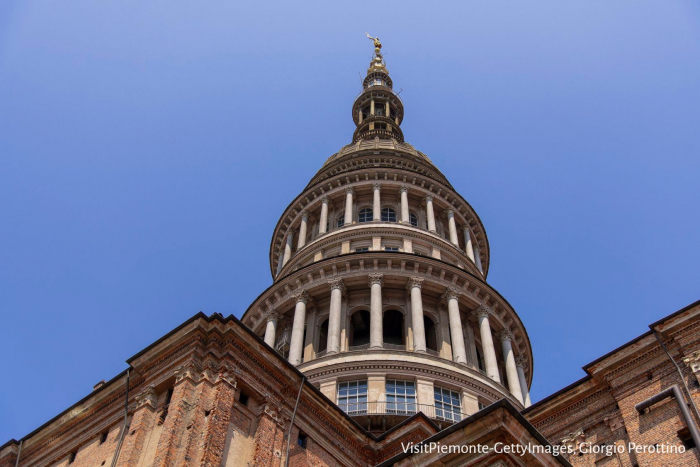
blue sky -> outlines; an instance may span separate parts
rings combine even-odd
[[[407,108],[403,128],[406,140],[428,155],[481,216],[489,236],[492,258],[489,281],[516,308],[529,332],[535,355],[534,401],[584,376],[580,367],[645,331],[647,324],[700,298],[700,216],[700,6],[694,1],[384,2],[283,2],[77,1],[3,1],[0,8],[0,348],[4,368],[0,394],[0,442],[25,435],[90,392],[92,385],[125,369],[125,360],[200,310],[240,316],[254,298],[272,282],[267,261],[270,236],[281,212],[327,158],[350,141],[353,129],[350,110],[372,52],[365,30],[382,38],[388,68]]]

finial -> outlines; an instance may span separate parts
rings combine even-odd
[[[366,36],[371,40],[372,40],[375,48],[375,52],[376,54],[380,54],[380,50],[382,47],[382,45],[378,37],[374,37],[370,36],[367,32],[365,32]]]

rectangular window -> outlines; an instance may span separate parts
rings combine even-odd
[[[306,449],[307,445],[308,436],[305,434],[301,432],[299,432],[297,443],[302,449]]]
[[[386,248],[385,246],[385,251],[393,252],[397,252],[399,251],[399,247],[391,247],[387,246]]]
[[[99,444],[101,444],[105,443],[108,437],[108,432],[103,432],[100,437],[100,441]]]
[[[436,418],[446,420],[457,422],[461,420],[461,409],[460,396],[458,392],[443,388],[435,387],[434,390]]]
[[[386,385],[387,409],[387,413],[398,414],[415,414],[417,409],[416,402],[416,391],[414,382],[408,381],[387,380]]]
[[[338,406],[347,413],[351,415],[356,414],[362,414],[367,413],[367,395],[368,391],[367,380],[359,380],[361,381],[341,382],[338,386]]]
[[[367,247],[361,247],[359,248],[355,248],[355,252],[365,252],[369,251],[369,248]]]

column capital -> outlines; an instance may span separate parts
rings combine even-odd
[[[349,186],[345,188],[346,195],[347,194],[354,194],[354,188],[351,186]]]
[[[461,227],[464,232],[470,235],[471,235],[471,231],[470,227],[466,224]]]
[[[373,189],[376,190],[382,191],[381,190],[381,183],[374,183],[373,185]]]
[[[191,361],[179,367],[174,371],[175,377],[175,382],[178,383],[185,379],[189,379],[196,383],[198,378],[197,377],[196,369]]]
[[[296,293],[292,295],[292,297],[295,301],[297,303],[302,302],[306,305],[309,300],[309,295],[307,291],[306,290],[302,290],[302,291]]]
[[[215,376],[214,384],[218,384],[225,383],[236,389],[237,381],[236,377],[231,375],[228,372],[222,371]]]
[[[489,309],[485,306],[482,304],[475,310],[474,311],[475,315],[479,318],[486,317],[488,318],[491,313]]]
[[[331,279],[327,282],[331,289],[331,290],[338,289],[342,291],[343,293],[345,290],[345,286],[343,280],[339,278],[333,278],[335,279]]]
[[[402,193],[406,192],[406,194],[409,190],[408,186],[404,185],[402,185],[399,187],[399,191]]]
[[[515,340],[515,338],[513,334],[510,330],[506,329],[504,329],[496,333],[496,337],[502,342],[506,341],[511,342]]]
[[[324,196],[321,200],[322,204],[326,204],[327,205],[331,203],[330,198],[326,196]]]
[[[446,215],[449,217],[455,216],[454,215],[454,209],[452,208],[447,208],[445,211]]]
[[[446,291],[442,294],[441,298],[446,301],[450,300],[451,299],[458,299],[460,295],[462,295],[461,291],[455,287],[448,287]]]
[[[422,199],[426,202],[433,202],[434,198],[434,196],[432,195],[427,195]]]
[[[304,210],[301,213],[301,219],[304,221],[308,221],[309,217],[309,215],[308,211]]]
[[[368,278],[370,287],[375,284],[380,284],[378,285],[383,286],[383,281],[384,275],[380,273],[370,273],[372,274],[368,274]]]
[[[153,408],[156,406],[157,398],[154,384],[151,384],[146,388],[138,394],[136,395],[137,407],[138,409],[144,406],[149,405]]]
[[[296,233],[296,230],[294,229],[289,229],[287,232],[287,242],[289,242],[294,239],[293,238]]]
[[[278,322],[281,315],[280,314],[276,309],[272,308],[271,308],[264,313],[264,317],[265,317],[267,322],[274,321],[274,322]]]
[[[519,356],[515,358],[515,360],[516,366],[521,368],[524,369],[526,368],[527,363],[527,359],[523,356]]]
[[[409,289],[416,288],[421,289],[424,281],[424,278],[416,276],[411,276],[413,277],[409,277],[407,288]]]

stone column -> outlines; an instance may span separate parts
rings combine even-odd
[[[328,281],[331,291],[328,334],[327,350],[327,354],[331,354],[338,353],[340,349],[341,314],[342,297],[344,289],[344,284],[342,279],[333,279]]]
[[[483,274],[482,263],[481,264],[480,254],[480,250],[478,246],[476,245],[475,244],[473,250],[475,263],[476,265],[478,270]]]
[[[315,358],[316,354],[314,346],[314,339],[316,332],[316,324],[317,312],[316,307],[308,306],[311,305],[307,303],[307,318],[306,329],[307,329],[303,353],[303,361],[305,362]]]
[[[368,275],[369,279],[369,283],[371,290],[370,317],[370,349],[379,349],[383,348],[383,321],[382,298],[383,274],[373,273]]]
[[[475,339],[474,332],[471,325],[468,322],[465,328],[466,328],[466,339],[468,343],[468,351],[469,349],[468,357],[469,363],[475,368],[479,368],[478,358]]]
[[[408,187],[404,185],[400,186],[401,206],[401,222],[406,224],[410,223],[409,214],[408,199],[407,195],[408,191]]]
[[[444,293],[443,297],[447,303],[448,309],[453,358],[454,361],[461,364],[466,364],[467,362],[465,346],[459,307],[458,300],[460,293],[457,289],[451,287]]]
[[[307,211],[302,212],[300,229],[298,239],[297,246],[297,250],[301,249],[305,245],[307,233],[308,219],[309,215]]]
[[[524,407],[529,407],[531,404],[527,380],[524,370],[526,364],[526,360],[522,356],[518,356],[515,360],[516,367],[523,400]]]
[[[296,302],[296,305],[294,314],[292,331],[288,361],[293,365],[299,365],[302,361],[303,338],[306,319],[306,306],[309,299],[308,293],[304,291],[296,294],[293,297]]]
[[[381,197],[380,193],[381,189],[381,184],[376,182],[373,186],[373,220],[377,221],[381,221]]]
[[[287,264],[287,263],[291,257],[292,253],[292,248],[294,233],[294,231],[290,230],[287,234],[286,242],[284,250],[283,262],[283,266]]]
[[[509,330],[505,329],[496,334],[501,342],[503,354],[505,362],[505,367],[509,391],[519,401],[524,404],[519,378],[512,346],[512,341],[515,339],[513,335]]]
[[[386,378],[384,374],[379,374],[377,375],[371,374],[367,376],[368,389],[367,400],[367,413],[380,414],[384,413],[386,397]]]
[[[473,414],[479,411],[479,404],[478,399],[475,395],[468,392],[464,390],[461,391],[462,406],[461,408],[463,413],[468,416]]]
[[[475,261],[472,242],[471,238],[471,234],[468,226],[464,226],[463,229],[465,248],[465,253],[474,263]]]
[[[327,197],[322,198],[321,213],[319,223],[319,235],[326,233],[326,229],[328,222],[328,214],[330,199]]]
[[[489,321],[489,312],[487,308],[482,305],[476,311],[476,315],[478,319],[481,340],[482,348],[484,355],[484,360],[487,374],[490,378],[499,383],[501,382],[498,367],[491,329]]]
[[[426,205],[427,220],[428,230],[432,232],[436,232],[436,228],[434,211],[433,202],[433,196],[429,195],[425,197]]]
[[[269,309],[265,314],[267,320],[266,329],[264,337],[264,342],[274,349],[276,334],[277,324],[279,320],[280,316],[278,312],[273,309]]]
[[[358,109],[358,123],[362,123],[363,119],[363,115],[362,110],[361,108],[359,111]]]
[[[370,105],[370,115],[375,115],[375,103],[374,99],[372,99]]]
[[[447,218],[448,218],[449,234],[450,242],[457,246],[458,246],[458,239],[456,225],[454,217],[454,210],[450,208],[446,210]]]
[[[346,200],[344,218],[344,225],[351,225],[353,218],[353,197],[354,191],[352,187],[346,187]]]
[[[422,285],[424,279],[419,277],[410,277],[409,279],[408,286],[411,297],[411,307],[413,338],[413,351],[419,353],[426,353],[426,339],[424,325],[422,299],[421,291]]]

